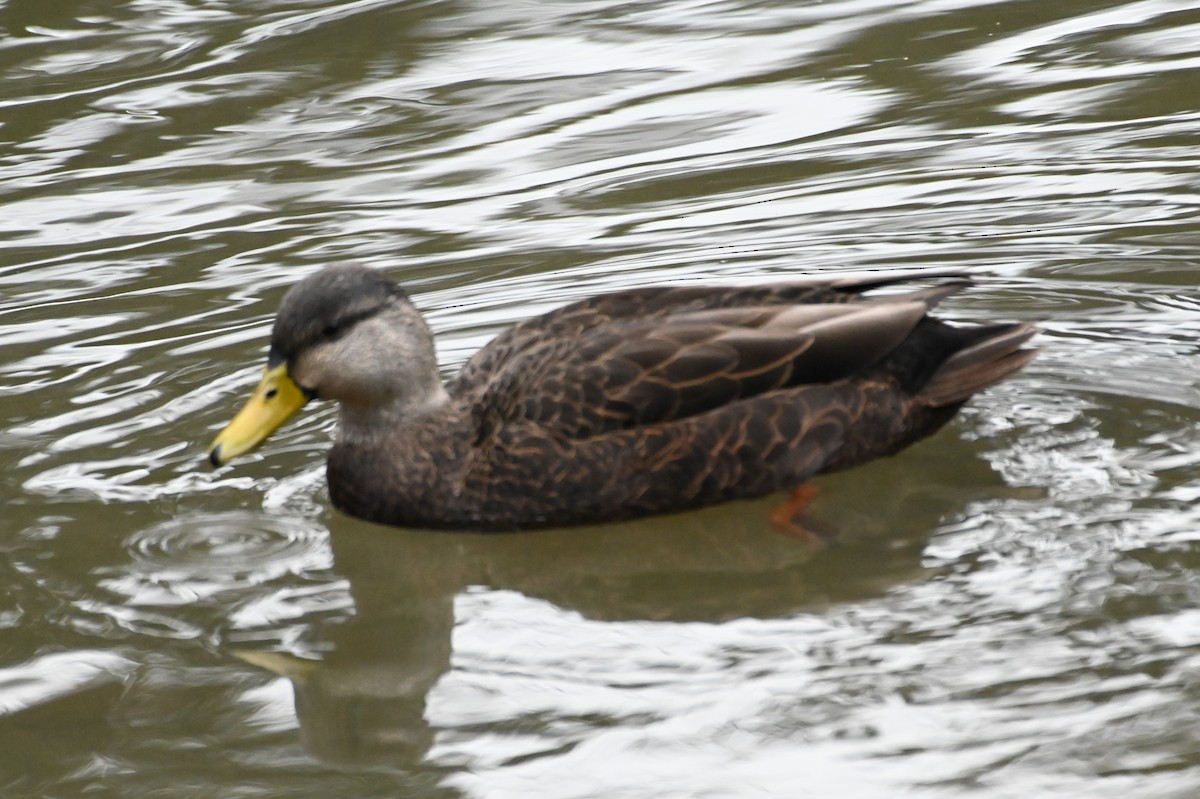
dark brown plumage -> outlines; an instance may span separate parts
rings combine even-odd
[[[941,285],[900,294],[866,298],[864,292],[912,280],[911,274],[749,287],[670,287],[627,290],[577,302],[510,328],[475,355],[444,388],[438,379],[430,332],[401,290],[377,271],[340,264],[310,276],[287,293],[274,329],[269,374],[298,384],[297,397],[316,396],[341,402],[341,427],[328,461],[328,483],[334,506],[359,518],[396,525],[463,530],[514,530],[615,520],[760,496],[796,486],[815,474],[843,469],[896,452],[939,429],[970,396],[1021,369],[1037,352],[1022,347],[1037,331],[1031,324],[952,326],[927,314],[939,300],[971,284],[960,277],[941,275]],[[258,444],[281,420],[255,438],[232,433],[240,418],[214,444],[210,458],[218,464]],[[266,379],[260,393],[266,406],[275,400]]]

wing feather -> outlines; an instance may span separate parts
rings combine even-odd
[[[758,327],[732,327],[729,314],[692,312],[682,320],[667,319],[602,325],[587,332],[581,342],[546,342],[514,358],[511,366],[480,395],[474,406],[482,439],[506,423],[532,423],[567,438],[582,438],[610,431],[682,419],[783,388],[835,381],[855,374],[875,363],[901,344],[925,314],[922,302],[876,304],[859,304],[846,311],[795,327],[787,325],[787,313],[750,308],[744,318]]]
[[[753,320],[755,314],[777,316],[779,309],[790,308],[796,313],[829,314],[842,305],[861,302],[863,292],[921,279],[951,278],[940,285],[910,293],[915,300],[924,298],[928,307],[971,283],[959,272],[927,270],[923,272],[870,274],[846,278],[821,278],[792,281],[783,284],[740,287],[702,286],[652,287],[626,290],[587,298],[523,322],[504,331],[468,361],[447,387],[453,395],[466,397],[486,391],[492,383],[534,351],[562,339],[579,345],[592,330],[615,324],[658,321],[671,316],[683,320],[692,313],[715,314],[708,323],[755,327],[765,324]],[[872,298],[869,302],[890,302],[892,297]]]

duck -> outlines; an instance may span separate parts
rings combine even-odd
[[[325,266],[290,287],[277,308],[262,382],[207,450],[211,466],[220,467],[253,450],[312,400],[338,403],[337,433],[325,465],[330,502],[346,515],[385,525],[435,530],[499,532],[609,523],[791,491],[793,495],[776,521],[786,525],[811,497],[810,478],[895,454],[941,429],[971,397],[1017,373],[1038,354],[1027,343],[1039,330],[1032,322],[954,324],[931,314],[938,303],[974,284],[966,275],[949,272],[806,278],[743,286],[684,284],[631,288],[580,300],[508,327],[481,349],[449,380],[441,379],[432,331],[402,286],[379,270],[352,262]]]

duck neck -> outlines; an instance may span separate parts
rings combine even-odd
[[[368,446],[373,443],[387,440],[396,430],[412,424],[444,407],[449,402],[449,396],[440,382],[435,380],[423,391],[416,393],[410,387],[403,395],[393,397],[390,402],[363,404],[344,401],[340,403],[338,442],[358,446]]]
[[[447,404],[449,397],[441,381],[432,333],[426,323],[410,304],[397,301],[370,318],[362,321],[351,332],[343,361],[348,376],[329,395],[340,403],[339,442],[364,447],[386,444],[397,430],[407,427]]]

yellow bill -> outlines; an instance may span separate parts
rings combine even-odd
[[[262,380],[243,408],[216,438],[210,447],[208,455],[210,463],[214,466],[224,465],[234,458],[252,451],[309,401],[310,397],[296,384],[288,374],[286,364],[267,369]]]

